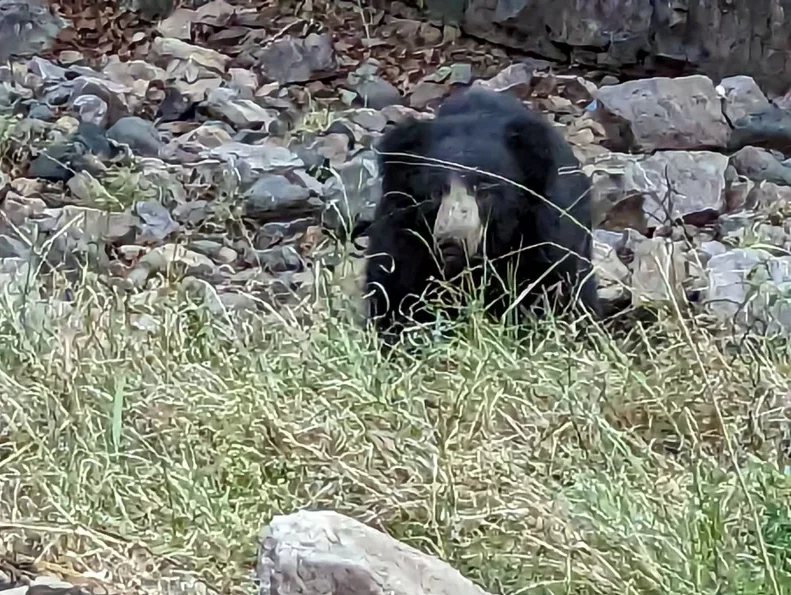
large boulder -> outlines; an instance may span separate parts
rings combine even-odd
[[[277,515],[264,527],[259,538],[257,572],[259,586],[258,595],[338,595],[345,594],[370,595],[489,595],[445,562],[426,554],[358,521],[333,511],[315,511],[303,510],[287,515]]]
[[[788,0],[705,0],[674,2],[659,0],[610,0],[606,2],[592,2],[588,0],[424,0],[430,12],[447,21],[458,21],[465,32],[495,42],[554,59],[567,59],[592,65],[634,70],[636,74],[697,70],[716,78],[739,74],[752,75],[763,88],[779,93],[785,92],[791,82],[791,46],[786,42],[791,35],[791,21],[784,18],[788,10]]]

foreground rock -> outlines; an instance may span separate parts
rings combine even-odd
[[[310,511],[304,510],[285,516],[275,516],[259,537],[257,576],[259,583],[259,595],[288,595],[294,593],[305,595],[352,594],[385,595],[486,595],[486,593],[443,561],[423,553],[355,520],[332,511]]]

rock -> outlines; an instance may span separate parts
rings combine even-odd
[[[606,146],[614,150],[650,152],[661,149],[721,149],[727,146],[730,130],[722,111],[720,99],[711,80],[704,76],[695,75],[679,78],[655,78],[632,81],[599,89],[596,96],[597,116],[612,132],[607,132],[610,139]]]
[[[488,594],[443,561],[423,553],[371,527],[335,512],[302,510],[293,514],[275,516],[261,532],[258,543],[256,576],[259,582],[258,595],[285,595],[297,590],[304,595],[322,595],[329,592],[346,593],[387,593],[393,595],[486,595]]]
[[[717,153],[701,151],[662,151],[648,157],[615,153],[608,154],[585,166],[584,171],[590,175],[595,188],[595,218],[609,229],[619,229],[630,227],[639,231],[664,225],[679,218],[683,219],[706,220],[725,211],[725,172],[728,165],[728,157]]]
[[[314,218],[299,218],[288,221],[280,222],[271,222],[263,224],[257,234],[254,243],[255,248],[261,250],[268,248],[279,243],[292,241],[298,236],[305,233],[314,222]]]
[[[140,97],[144,97],[149,85],[153,81],[165,81],[168,77],[167,73],[161,68],[141,60],[133,60],[126,62],[122,62],[115,56],[111,56],[108,63],[103,70],[103,74],[116,83],[123,85],[128,88],[132,89],[134,93]]]
[[[68,180],[67,186],[71,192],[84,206],[108,205],[118,202],[109,193],[102,184],[87,172],[78,172]]]
[[[412,90],[409,97],[409,106],[415,109],[422,109],[436,104],[448,93],[449,89],[445,85],[431,82],[421,81]]]
[[[258,51],[256,55],[264,75],[270,79],[282,84],[311,81],[323,78],[335,74],[337,63],[331,38],[328,34],[311,33],[303,39],[287,36],[271,43]]]
[[[54,64],[50,61],[37,56],[35,56],[28,61],[27,66],[28,70],[46,83],[59,83],[65,81],[67,72],[66,69]]]
[[[356,92],[362,101],[365,107],[380,110],[391,105],[399,105],[402,100],[400,92],[392,84],[378,76],[374,75],[365,77],[355,77],[350,72],[349,79],[349,87]]]
[[[50,10],[49,4],[43,0],[0,0],[0,62],[5,63],[14,57],[28,57],[42,54],[51,47],[57,35],[71,24],[57,14]]]
[[[237,68],[229,68],[228,73],[231,77],[228,87],[238,92],[241,99],[254,99],[256,92],[260,86],[258,77],[255,72],[247,69]]]
[[[668,241],[663,238],[654,238],[639,242],[634,251],[634,260],[631,266],[632,272],[632,305],[639,306],[654,302],[666,302],[676,300],[683,302],[685,298],[683,285],[687,278],[686,259],[679,243]]]
[[[780,208],[786,210],[781,216],[782,219],[787,219],[790,214],[787,209],[791,203],[791,186],[786,185],[780,186],[768,181],[764,181],[752,188],[746,202],[750,207],[762,212],[769,212],[770,214]]]
[[[351,160],[339,166],[335,172],[339,175],[330,177],[324,184],[325,209],[322,218],[323,224],[332,229],[344,228],[351,229],[358,220],[370,221],[381,197],[381,185],[378,175],[378,168],[375,154],[370,149],[359,153]]]
[[[740,75],[722,79],[719,86],[724,91],[724,99],[723,112],[731,124],[750,114],[762,112],[770,108],[771,104],[752,77]]]
[[[427,82],[443,83],[449,85],[460,84],[465,86],[470,84],[472,80],[472,68],[470,64],[464,63],[458,63],[439,67],[436,71],[423,77],[422,81]]]
[[[304,165],[301,159],[287,148],[272,144],[251,145],[237,142],[232,142],[210,149],[209,155],[222,160],[236,162],[240,161],[246,164],[251,170],[259,172],[269,172],[279,169],[302,168]]]
[[[278,246],[262,250],[248,250],[245,260],[249,265],[261,267],[268,272],[273,273],[278,273],[298,271],[302,269],[303,265],[302,259],[296,249],[292,246]]]
[[[70,96],[70,101],[73,106],[79,98],[86,96],[94,96],[101,99],[106,105],[106,124],[113,124],[121,118],[130,114],[125,94],[132,90],[112,81],[94,76],[83,75],[71,82],[72,90]]]
[[[136,202],[131,211],[139,218],[140,222],[138,226],[139,231],[137,239],[139,244],[147,243],[160,242],[179,229],[179,225],[172,218],[169,211],[158,202],[150,201],[145,202]]]
[[[166,245],[155,248],[145,254],[140,260],[138,264],[129,274],[129,280],[134,287],[141,288],[151,275],[158,273],[165,274],[174,272],[185,275],[206,275],[211,273],[216,269],[213,261],[208,257],[175,244],[166,244]]]
[[[130,116],[118,120],[107,132],[107,137],[119,143],[124,144],[129,146],[133,153],[146,157],[157,157],[163,144],[156,128],[151,122],[135,116]]]
[[[262,128],[266,131],[275,130],[279,115],[276,111],[267,109],[248,99],[237,98],[238,91],[228,88],[218,88],[209,92],[206,104],[209,112],[212,116],[226,120],[237,128]]]
[[[614,302],[624,298],[629,292],[628,284],[630,275],[628,267],[622,263],[615,250],[611,245],[593,240],[593,261],[599,287],[599,298],[605,301]]]
[[[232,264],[237,260],[238,256],[236,251],[217,242],[209,240],[195,240],[190,243],[190,248],[201,254],[208,256],[216,262],[220,264]]]
[[[791,328],[791,305],[784,295],[791,278],[791,256],[773,257],[766,250],[738,248],[711,257],[707,265],[709,283],[703,300],[706,308],[716,319],[733,325],[744,330],[753,330],[759,334],[780,332],[787,335]]]
[[[316,197],[303,184],[291,182],[285,175],[268,174],[258,179],[244,195],[245,205],[245,215],[259,220],[284,219],[291,217],[320,212],[323,205],[322,201]]]
[[[531,85],[534,73],[534,69],[529,65],[525,63],[517,63],[508,67],[490,79],[486,80],[476,80],[473,85],[496,91],[507,91],[521,98],[527,98],[531,90]]]
[[[763,111],[749,114],[732,123],[733,127],[728,147],[733,150],[749,145],[757,146],[787,152],[791,150],[791,112],[784,110],[772,105]]]
[[[387,124],[387,118],[380,112],[376,110],[368,108],[361,108],[345,111],[343,116],[352,122],[362,127],[368,131],[383,132]]]
[[[726,207],[727,211],[731,212],[740,210],[746,206],[750,200],[750,196],[756,183],[744,176],[739,175],[736,180],[726,183]]]
[[[182,70],[187,68],[189,63],[193,63],[208,71],[218,74],[224,73],[230,58],[214,50],[193,45],[177,39],[160,37],[153,40],[149,61],[168,70],[173,70],[167,66],[172,59],[182,62]]]
[[[730,162],[738,173],[756,182],[768,181],[777,184],[791,186],[791,167],[784,164],[776,159],[769,150],[749,146],[741,149],[731,157]]]
[[[92,95],[83,95],[76,98],[72,103],[72,107],[77,111],[80,121],[93,123],[98,126],[104,126],[107,118],[108,106],[106,102],[99,97]],[[33,117],[32,112],[30,117]]]
[[[151,21],[167,18],[173,11],[176,4],[176,0],[123,0],[124,3],[132,10],[138,13],[145,19]]]

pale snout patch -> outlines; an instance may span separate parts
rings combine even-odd
[[[477,203],[474,195],[470,193],[462,181],[455,176],[451,178],[449,191],[442,199],[433,230],[435,240],[439,243],[450,241],[462,244],[469,256],[476,254],[480,246],[483,236],[483,227]]]

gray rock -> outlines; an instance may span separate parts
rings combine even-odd
[[[735,249],[712,257],[707,264],[709,282],[704,299],[705,308],[716,318],[743,330],[753,330],[759,333],[779,333],[787,335],[791,329],[791,304],[787,288],[791,278],[791,256],[773,257],[767,251],[755,249]]]
[[[219,242],[208,240],[195,240],[189,243],[189,247],[198,253],[206,255],[219,264],[232,264],[237,260],[238,255],[234,249],[225,246]]]
[[[40,103],[35,103],[30,109],[28,113],[28,117],[39,120],[46,121],[53,119],[55,115],[52,109],[48,105]]]
[[[72,101],[72,107],[77,111],[80,121],[93,123],[98,126],[103,126],[107,119],[108,105],[103,99],[94,95],[81,95]]]
[[[766,181],[758,184],[751,191],[746,202],[753,208],[760,212],[769,212],[774,211],[778,207],[787,209],[791,202],[791,186],[784,185],[780,186],[771,182]],[[785,213],[782,217],[785,218]]]
[[[449,92],[449,88],[445,85],[426,81],[421,81],[413,88],[409,96],[409,106],[415,109],[421,109],[435,105]]]
[[[731,124],[750,114],[762,112],[770,108],[771,104],[752,77],[741,75],[722,79],[719,86],[724,90],[724,101],[723,110],[725,115]]]
[[[253,99],[260,85],[257,74],[251,70],[239,68],[229,68],[228,73],[231,77],[229,84],[229,88],[233,89],[239,93],[239,98],[244,99]]]
[[[275,516],[259,535],[256,573],[259,583],[258,595],[286,595],[297,590],[303,595],[324,595],[330,591],[337,592],[402,595],[486,595],[488,594],[447,564],[358,521],[334,512],[304,510],[285,516]]]
[[[619,225],[613,224],[611,210],[620,206],[627,215],[615,220],[622,227],[630,227],[641,231],[666,224],[675,219],[696,219],[713,217],[725,211],[725,172],[728,165],[728,157],[717,153],[700,151],[662,151],[648,157],[614,153],[598,158],[583,168],[591,176],[595,189],[595,211],[597,221],[610,220],[609,229],[618,229]]]
[[[630,272],[627,266],[623,264],[612,246],[598,241],[593,241],[593,261],[596,272],[600,299],[607,301],[618,301],[629,294],[629,282]]]
[[[27,64],[29,71],[48,83],[65,81],[67,70],[61,67],[56,65],[49,61],[35,55]]]
[[[387,118],[381,112],[374,109],[366,108],[347,110],[343,115],[344,117],[369,131],[382,132],[385,128],[387,124]]]
[[[519,97],[525,98],[529,95],[535,70],[530,64],[524,63],[518,63],[511,65],[490,79],[486,80],[476,80],[473,85],[496,91],[507,91]]]
[[[152,274],[167,274],[195,275],[199,276],[211,274],[217,267],[211,259],[203,255],[176,244],[167,244],[155,248],[146,253],[140,260],[136,267],[129,273],[128,279],[134,287],[141,288]]]
[[[342,165],[337,170],[338,176],[333,176],[326,181],[324,187],[324,195],[326,207],[322,217],[323,223],[330,228],[335,229],[346,227],[349,223],[353,227],[355,222],[359,220],[370,221],[381,197],[381,185],[378,175],[378,167],[375,154],[369,150],[365,150],[355,155],[353,159]]]
[[[759,146],[784,152],[791,150],[791,112],[772,105],[764,111],[749,114],[732,123],[733,127],[729,142],[729,149],[734,150],[749,145]]]
[[[71,89],[70,100],[72,104],[81,97],[88,95],[100,98],[106,105],[106,123],[111,125],[130,113],[125,94],[131,89],[107,79],[100,78],[98,74],[93,76],[80,76],[71,82]]]
[[[331,37],[327,34],[311,33],[303,39],[287,36],[277,40],[262,48],[255,54],[265,76],[282,84],[311,81],[335,74],[337,63]]]
[[[262,128],[267,132],[278,120],[278,112],[263,107],[252,100],[238,98],[238,90],[227,88],[218,88],[209,92],[206,104],[208,112],[214,117],[223,119],[238,128]]]
[[[171,60],[176,60],[182,63],[182,69],[186,69],[188,64],[193,63],[202,67],[204,75],[211,73],[218,74],[224,73],[231,58],[214,50],[190,44],[179,39],[160,37],[153,40],[149,61],[158,66],[172,70]]]
[[[354,77],[351,72],[348,79],[348,86],[356,92],[362,101],[365,107],[380,110],[391,105],[397,105],[401,103],[402,99],[400,92],[391,83],[376,75]]]
[[[731,163],[738,173],[756,182],[767,181],[778,184],[791,186],[791,167],[784,164],[776,159],[770,151],[763,149],[749,146],[741,149],[731,157]]]
[[[647,303],[668,302],[675,300],[683,302],[685,298],[684,285],[687,278],[686,258],[679,242],[668,241],[663,238],[652,238],[638,243],[634,251],[634,260],[631,266],[632,272],[632,305],[639,306]]]
[[[245,256],[245,261],[252,266],[258,266],[271,273],[279,273],[300,271],[303,267],[303,261],[296,249],[292,246],[284,245],[286,246],[278,246],[262,250],[249,250]]]
[[[212,157],[235,163],[241,162],[247,165],[251,170],[259,172],[269,172],[280,169],[300,168],[304,166],[302,160],[290,150],[281,146],[269,143],[257,145],[252,145],[236,142],[232,142],[210,149],[208,153]]]
[[[135,116],[131,116],[119,119],[108,131],[107,134],[108,138],[120,143],[128,145],[133,153],[146,157],[157,157],[163,145],[159,133],[156,128],[151,122]]]
[[[150,201],[138,202],[133,206],[132,212],[137,216],[140,221],[138,228],[139,230],[137,239],[138,243],[160,242],[179,229],[179,225],[173,220],[169,211],[158,202]]]
[[[295,183],[289,180],[285,175],[268,174],[260,178],[244,195],[245,203],[245,215],[257,219],[282,219],[320,212],[323,205],[322,201],[317,197],[313,196],[310,190],[300,183]]]
[[[49,8],[49,3],[42,0],[0,0],[0,62],[5,63],[13,57],[27,57],[41,54],[50,48],[58,34],[71,24]]]
[[[268,248],[277,243],[287,242],[304,233],[309,227],[315,223],[314,218],[299,218],[288,221],[264,223],[259,230],[255,238],[254,247],[261,250]]]
[[[662,149],[721,149],[727,146],[730,129],[722,112],[721,101],[711,80],[705,76],[695,75],[679,78],[666,78],[662,77],[632,81],[599,89],[596,96],[597,116],[609,129],[609,147],[615,150],[636,150],[646,152]]]

